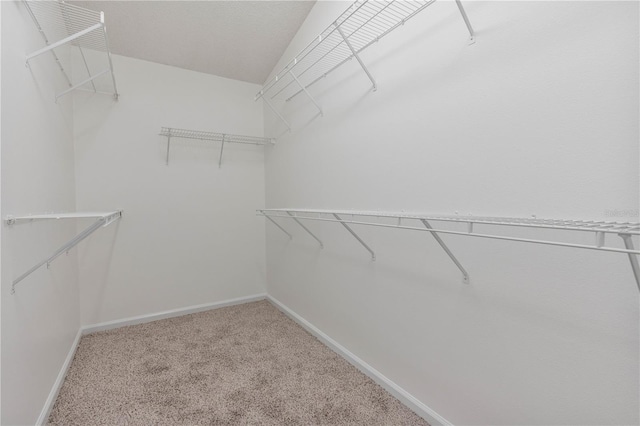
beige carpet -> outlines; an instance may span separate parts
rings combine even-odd
[[[49,420],[52,425],[385,425],[427,425],[425,421],[267,302],[260,301],[83,336]]]

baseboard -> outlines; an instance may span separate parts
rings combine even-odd
[[[54,404],[56,400],[72,361],[75,355],[83,331],[79,329],[74,340],[60,371],[48,396],[44,406],[37,420],[36,425],[40,426],[46,424]]]
[[[284,313],[295,321],[329,347],[390,393],[405,405],[432,425],[453,426],[450,422],[445,419],[405,390],[379,372],[338,343],[295,312],[273,297],[268,294],[267,299]]]
[[[211,303],[191,306],[150,314],[127,318],[95,324],[87,325],[80,328],[83,335],[122,327],[126,326],[139,324],[174,317],[225,307],[240,304],[263,300],[267,298],[265,293],[248,296]]]
[[[78,346],[82,335],[102,331],[174,317],[230,306],[267,299],[279,309],[349,362],[432,425],[453,426],[452,424],[388,378],[349,351],[275,298],[266,294],[255,295],[206,304],[198,305],[118,320],[84,326],[79,329],[73,343],[37,421],[36,425],[45,425],[61,388]]]
[[[267,294],[259,294],[206,304],[197,305],[151,314],[128,318],[96,324],[84,326],[79,329],[73,343],[53,386],[35,425],[45,425],[49,417],[54,404],[58,395],[75,354],[82,336],[83,335],[95,332],[113,329],[125,326],[139,324],[158,320],[173,317],[225,307],[240,304],[263,300],[267,298]]]

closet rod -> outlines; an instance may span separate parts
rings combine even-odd
[[[89,236],[98,229],[109,225],[122,217],[122,210],[103,213],[75,213],[49,214],[22,216],[17,217],[9,216],[5,217],[5,222],[9,225],[13,225],[24,222],[29,222],[39,220],[54,220],[67,219],[90,218],[98,219],[96,221],[58,249],[51,255],[47,258],[41,261],[12,281],[11,294],[15,294],[15,286],[21,281],[44,265],[49,267],[50,263],[62,254],[67,252]]]

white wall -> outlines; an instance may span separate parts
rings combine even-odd
[[[638,3],[629,2],[466,2],[467,12],[477,32],[477,44],[468,47],[466,30],[454,2],[438,2],[361,55],[378,81],[377,93],[354,60],[309,89],[325,109],[325,117],[316,117],[315,107],[302,95],[281,107],[293,126],[266,155],[267,207],[374,210],[479,215],[638,221],[639,192]],[[323,250],[293,222],[282,222],[294,235],[292,242],[271,224],[267,225],[268,292],[454,424],[637,424],[639,420],[639,323],[638,292],[626,255],[451,236],[443,237],[471,274],[472,285],[464,285],[456,268],[428,234],[363,228],[360,235],[377,251],[377,262],[371,262],[367,252],[339,225],[314,222],[308,224],[326,243]],[[335,19],[347,3],[318,2],[277,68]],[[265,134],[279,135],[285,130],[272,113],[265,109]],[[593,237],[566,235],[567,240],[591,243]]]
[[[75,252],[57,259],[49,269],[41,268],[18,284],[15,295],[10,294],[13,279],[50,254],[75,234],[75,223],[42,223],[9,226],[3,224],[1,229],[2,251],[1,297],[2,301],[2,347],[1,352],[2,374],[2,424],[14,425],[35,423],[79,328],[79,303],[76,258]],[[33,60],[29,69],[25,67],[26,54],[41,48],[43,43],[23,4],[19,2],[2,1],[0,5],[2,12],[2,74],[1,78],[2,134],[1,216],[35,213],[71,211],[75,209],[73,122],[71,99],[61,99],[58,104],[54,103],[54,94],[65,89],[65,81],[50,55],[44,55]],[[69,66],[68,53],[63,50],[58,53],[65,65]]]
[[[264,147],[225,144],[222,168],[218,168],[219,143],[172,139],[169,167],[165,164],[166,138],[158,136],[161,126],[247,135],[263,136],[262,106],[252,100],[259,86],[115,55],[113,60],[121,99],[115,103],[108,97],[77,93],[74,98],[77,204],[79,210],[124,209],[124,217],[120,222],[96,233],[79,249],[80,288],[83,324],[92,324],[265,292],[264,249],[264,222],[255,216],[255,210],[264,205]]]

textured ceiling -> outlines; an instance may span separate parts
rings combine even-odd
[[[73,1],[67,2],[83,7],[104,12],[112,53],[244,81],[260,84],[264,82],[313,6],[316,0],[260,1],[111,1]]]

